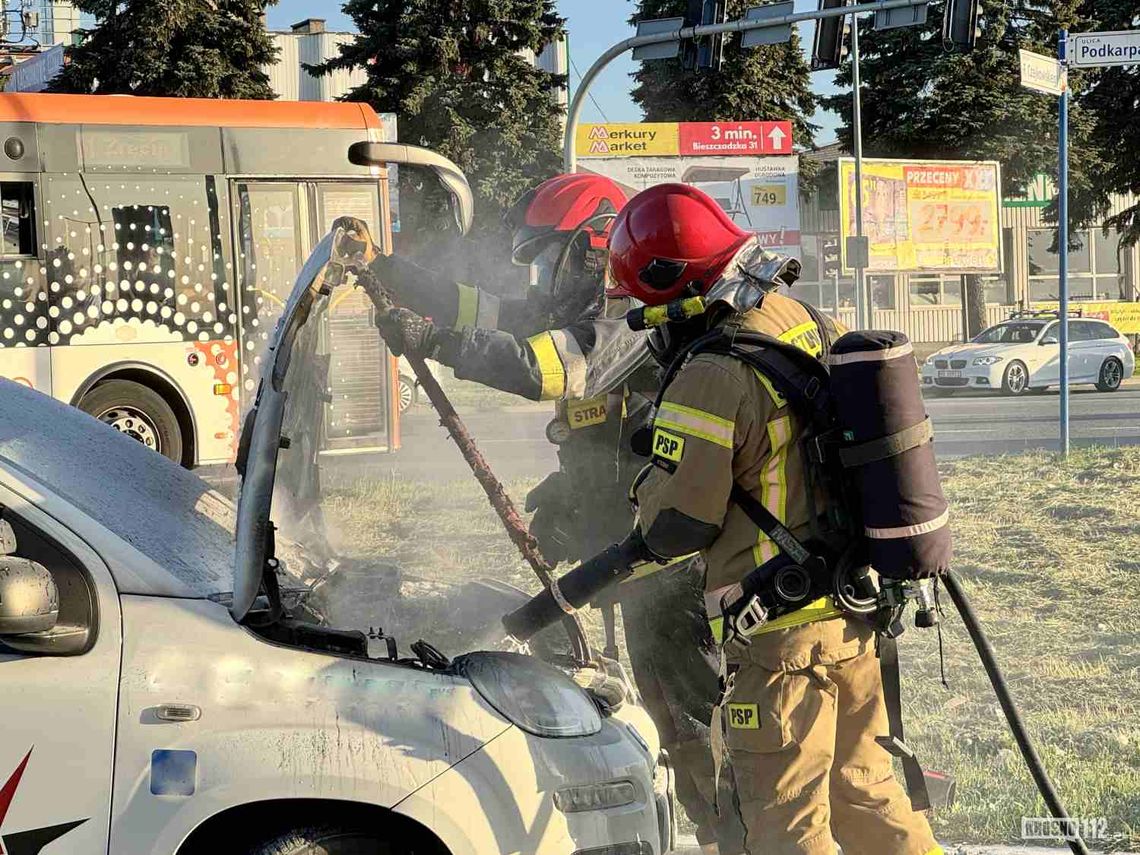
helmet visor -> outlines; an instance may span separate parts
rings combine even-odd
[[[545,244],[530,262],[531,280],[531,287],[540,293],[551,295],[557,290],[556,281],[561,271],[564,251],[565,247],[561,241],[552,241]]]

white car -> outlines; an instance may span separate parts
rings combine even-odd
[[[307,566],[344,567],[346,555],[321,563],[308,558],[327,544],[312,512],[320,494],[315,447],[324,402],[314,373],[329,362],[313,357],[331,287],[318,289],[303,271],[275,337],[256,404],[242,437],[240,498],[236,508],[198,477],[79,411],[8,380],[0,380],[0,681],[4,689],[0,746],[0,849],[6,853],[153,855],[419,855],[486,855],[492,853],[662,855],[675,838],[672,783],[657,733],[622,676],[567,654],[548,663],[516,652],[449,650],[464,604],[442,598],[425,618],[425,597],[395,582],[380,611],[384,633],[341,628],[313,620]],[[509,598],[483,612],[482,638],[503,639],[499,616],[519,604]],[[408,611],[420,615],[414,636],[399,620]],[[355,569],[378,575],[384,569],[355,563]]]
[[[1000,390],[1007,395],[1021,395],[1031,390],[1039,391],[1059,384],[1059,322],[1056,315],[1035,314],[1015,317],[986,329],[971,342],[949,346],[928,357],[921,368],[924,388],[937,390],[982,389]],[[1101,391],[1114,391],[1134,373],[1135,359],[1128,339],[1105,321],[1071,317],[1068,322],[1069,344],[1069,385],[1092,384]]]

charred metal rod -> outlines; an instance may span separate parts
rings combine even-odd
[[[530,533],[502,484],[491,469],[462,420],[421,356],[409,353],[405,355],[418,381],[440,418],[440,422],[456,445],[504,526],[509,537],[545,588],[549,589],[554,579],[554,569],[542,555],[536,540]],[[393,308],[393,303],[382,285],[370,270],[357,270],[357,280],[371,299],[378,314],[385,314]],[[577,616],[567,614],[563,620],[577,656],[583,661],[590,661],[592,657],[584,630]]]

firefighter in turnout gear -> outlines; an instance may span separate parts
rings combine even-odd
[[[575,561],[593,554],[630,530],[634,520],[626,495],[643,460],[630,452],[630,435],[646,421],[659,379],[643,332],[631,331],[624,317],[631,304],[624,298],[604,299],[608,232],[626,197],[612,180],[593,174],[558,175],[522,196],[506,217],[513,233],[512,262],[532,267],[532,285],[525,300],[507,300],[443,277],[398,256],[376,256],[370,266],[400,306],[379,323],[393,353],[410,350],[454,368],[456,376],[536,400],[555,400],[557,409],[546,435],[558,447],[559,467],[528,495],[526,509],[534,512],[531,530],[549,561]],[[714,773],[709,746],[709,726],[718,690],[716,654],[704,611],[699,572],[691,571],[692,558],[626,584],[617,592],[634,679],[675,769],[677,796],[697,828],[697,839],[706,852],[741,853],[744,831],[734,814],[717,815]]]
[[[833,855],[838,842],[846,855],[928,855],[941,852],[924,815],[915,811],[893,775],[891,754],[875,740],[889,731],[873,627],[842,612],[830,596],[805,595],[806,604],[766,623],[733,621],[729,640],[721,611],[738,601],[743,580],[756,570],[775,573],[790,560],[754,518],[767,511],[802,543],[811,536],[813,517],[828,498],[809,485],[802,442],[806,426],[770,377],[736,355],[703,351],[668,376],[651,426],[650,461],[634,485],[640,535],[658,561],[700,550],[706,561],[705,600],[713,632],[722,646],[722,690],[714,725],[714,752],[732,761],[723,771],[735,779],[735,809],[746,827],[746,851],[758,855]],[[656,329],[654,351],[666,365],[675,362],[682,346],[707,333],[761,333],[821,357],[840,332],[832,321],[792,298],[752,286],[772,280],[756,271],[773,260],[706,195],[686,185],[660,185],[634,196],[614,223],[610,244],[614,291],[652,306],[665,307],[672,321]],[[685,305],[697,298],[704,311],[686,319]]]

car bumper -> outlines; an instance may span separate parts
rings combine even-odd
[[[977,366],[969,365],[962,369],[954,369],[940,370],[924,366],[922,370],[922,384],[924,388],[953,389],[961,390],[968,389],[1000,389],[1005,365],[1004,361],[990,366]],[[947,376],[952,372],[953,376]]]
[[[394,809],[430,829],[453,855],[483,855],[487,853],[531,852],[540,855],[604,852],[608,855],[661,855],[673,846],[674,826],[672,777],[661,756],[651,724],[611,717],[604,720],[601,732],[591,737],[556,739],[535,737],[513,727],[398,804]],[[594,799],[614,802],[607,806],[590,807]],[[578,804],[567,804],[574,795]]]

